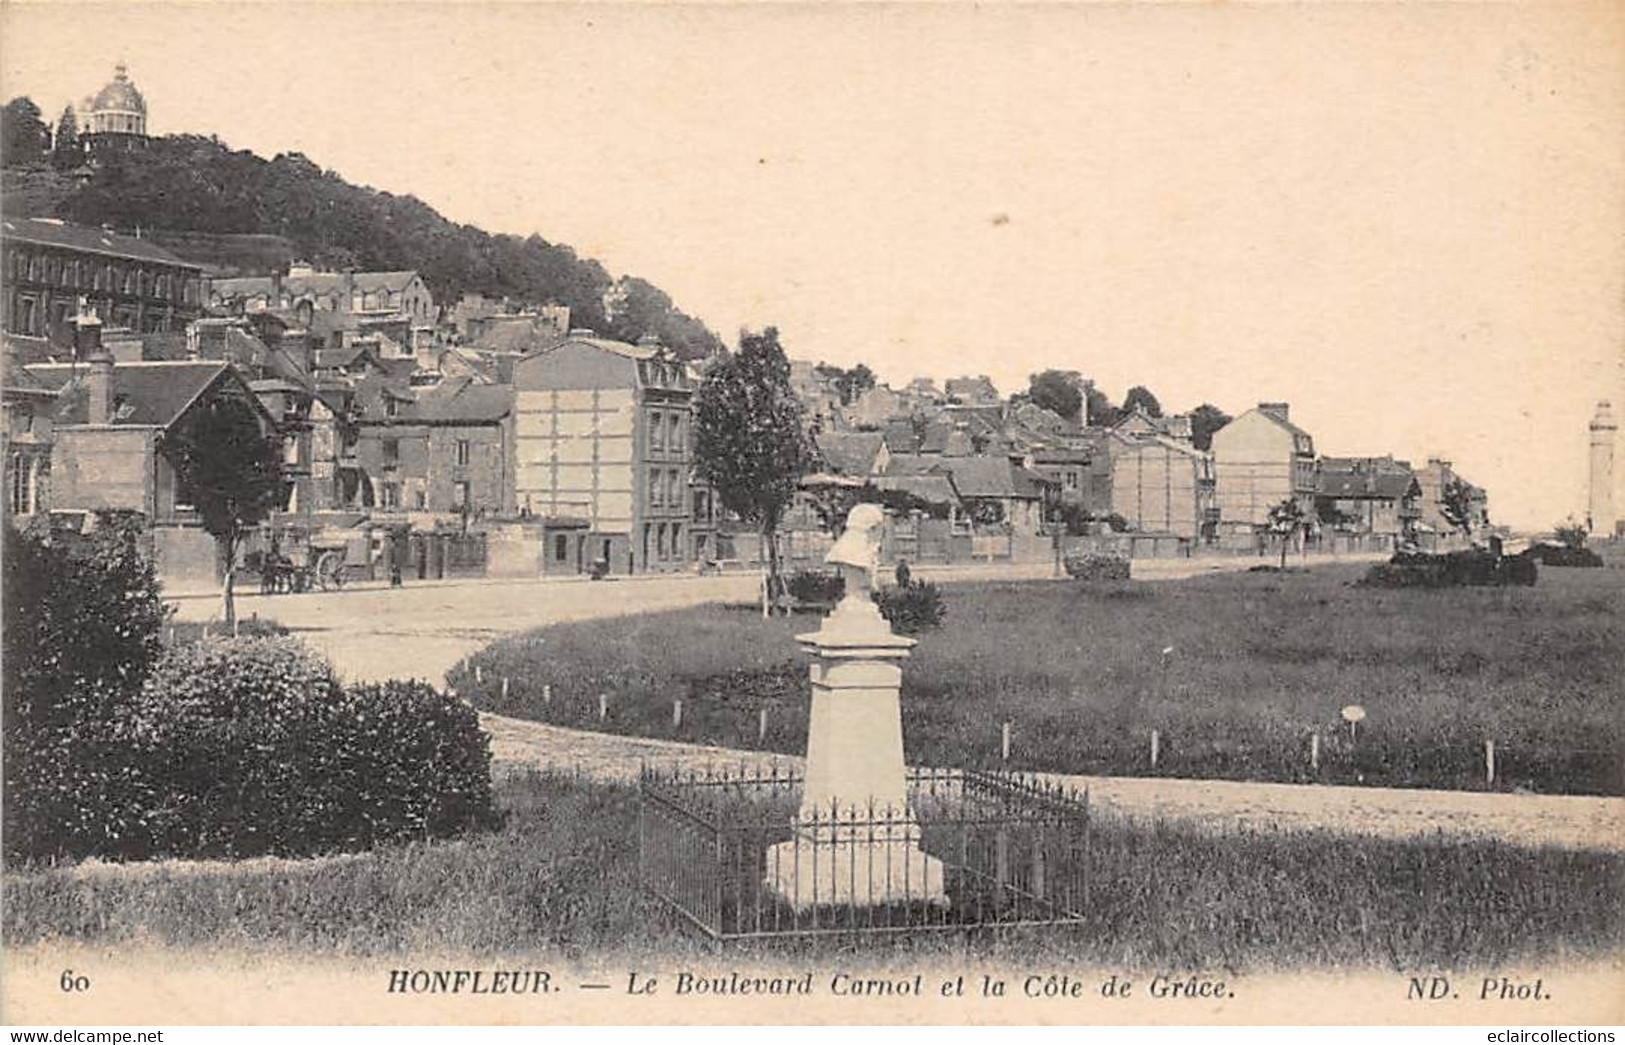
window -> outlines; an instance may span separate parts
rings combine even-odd
[[[693,493],[693,511],[692,516],[695,522],[703,522],[708,521],[709,509],[709,491],[704,489],[696,489]]]
[[[464,479],[454,483],[453,492],[453,510],[461,511],[471,507],[470,492],[470,483]]]
[[[663,490],[661,473],[659,469],[652,469],[649,473],[649,491],[648,498],[651,506],[661,506],[663,502]]]
[[[667,543],[667,526],[664,522],[657,526],[657,554],[659,559],[666,559],[668,556]]]
[[[1065,471],[1065,485],[1067,489],[1077,489],[1078,485],[1078,472],[1071,470]]]
[[[681,559],[683,556],[681,540],[681,524],[672,524],[671,547],[671,556],[675,559]]]
[[[458,439],[456,446],[456,464],[460,467],[466,467],[470,464],[471,454],[471,445],[469,440],[465,439]]]
[[[678,413],[671,413],[668,418],[670,430],[668,444],[672,451],[679,452],[685,447],[682,438],[682,415]]]
[[[34,509],[33,498],[34,488],[32,459],[21,454],[14,453],[11,458],[9,493],[11,514],[24,515],[31,514]]]
[[[651,414],[649,427],[650,439],[650,446],[652,450],[663,450],[665,445],[664,437],[663,416],[658,410]]]
[[[426,491],[420,488],[415,491],[415,506],[419,509],[425,509],[427,505]]]
[[[295,434],[284,437],[284,463],[288,465],[298,465],[300,460],[298,439]]]
[[[667,475],[667,490],[666,503],[668,507],[675,509],[682,509],[683,503],[680,488],[680,479],[678,470],[670,470]]]
[[[382,451],[383,466],[387,469],[396,468],[399,464],[399,439],[383,439]]]
[[[384,399],[386,416],[392,418],[397,416],[399,407],[398,401],[386,394]]]
[[[568,537],[564,534],[556,534],[554,538],[554,560],[561,563],[567,561],[568,545]]]

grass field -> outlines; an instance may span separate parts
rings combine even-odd
[[[1092,915],[1087,923],[1056,930],[761,943],[739,949],[767,957],[801,958],[861,950],[882,959],[962,955],[995,961],[1043,958],[1128,969],[1184,970],[1298,968],[1306,965],[1417,970],[1483,968],[1527,960],[1555,963],[1617,954],[1625,940],[1625,859],[1596,853],[1524,850],[1492,843],[1432,841],[1384,842],[1317,834],[1236,833],[1221,836],[1098,821],[1092,861]],[[77,866],[6,874],[3,941],[8,948],[61,942],[298,951],[301,955],[372,956],[424,954],[538,955],[605,962],[710,953],[710,946],[637,886],[635,792],[539,775],[504,780],[498,794],[510,817],[504,831],[456,842],[388,847],[364,854],[321,859]]]
[[[945,585],[949,615],[942,630],[922,635],[903,676],[905,743],[912,763],[985,766],[1000,761],[1000,723],[1012,723],[1012,767],[1047,771],[1484,789],[1486,740],[1495,741],[1496,789],[1625,795],[1625,571],[1546,568],[1532,589],[1378,590],[1355,587],[1358,567],[1317,567],[1311,573],[1215,575],[1168,583],[1011,582]],[[804,751],[807,708],[806,661],[793,636],[817,628],[816,617],[763,620],[746,607],[712,607],[547,628],[498,641],[449,675],[452,685],[486,711],[584,728],[795,753]],[[1339,713],[1351,703],[1368,711],[1354,736]],[[1310,769],[1311,734],[1323,738],[1320,769]],[[1159,765],[1148,762],[1151,731],[1159,733]],[[684,702],[681,726],[673,725],[673,700]],[[765,707],[767,736],[757,738]]]

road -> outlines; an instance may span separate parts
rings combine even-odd
[[[755,572],[719,576],[655,575],[593,582],[580,578],[516,580],[468,579],[410,583],[396,590],[375,582],[332,593],[266,596],[241,592],[237,599],[239,617],[255,615],[279,621],[325,654],[347,681],[378,681],[390,678],[422,678],[440,685],[447,670],[503,634],[561,623],[675,609],[721,601],[746,601],[757,597],[759,580]],[[1260,561],[1250,557],[1135,560],[1133,577],[1155,581],[1180,579],[1206,573],[1243,571]],[[914,568],[916,577],[947,581],[981,579],[1045,579],[1053,574],[1049,563]],[[219,597],[200,593],[173,598],[179,620],[200,621],[218,620]],[[1356,557],[1337,561],[1370,561],[1376,557]],[[1311,563],[1333,561],[1320,556]]]

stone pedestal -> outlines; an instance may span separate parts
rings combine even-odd
[[[825,905],[870,905],[910,901],[946,905],[942,864],[919,848],[920,829],[909,808],[900,711],[901,665],[915,642],[895,635],[869,599],[848,597],[826,618],[821,631],[797,637],[815,657],[811,670],[811,704],[805,785],[794,838],[769,849],[766,886],[799,909]]]

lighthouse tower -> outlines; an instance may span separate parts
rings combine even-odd
[[[1618,425],[1607,400],[1598,402],[1596,413],[1590,423],[1590,489],[1588,517],[1588,527],[1593,533],[1608,537],[1613,537],[1616,521],[1614,498],[1614,450]]]

